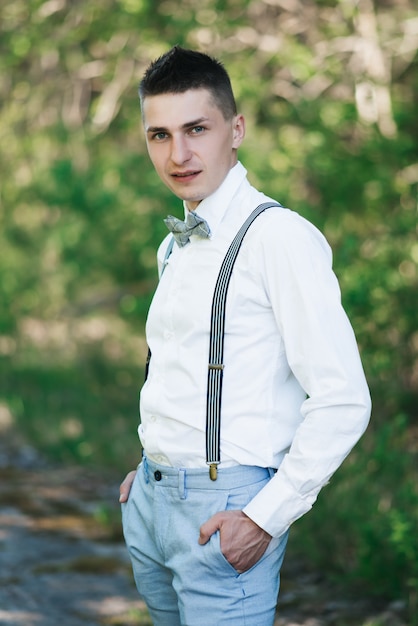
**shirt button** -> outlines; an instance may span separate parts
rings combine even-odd
[[[156,423],[156,416],[152,415],[150,418],[150,421],[154,423],[155,421]]]
[[[161,472],[158,470],[157,469],[154,473],[154,477],[156,481],[160,481],[162,477]]]

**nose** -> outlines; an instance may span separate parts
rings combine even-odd
[[[188,161],[191,157],[191,152],[188,145],[187,139],[183,136],[179,137],[173,137],[172,141],[171,150],[171,161],[177,165],[180,165]]]

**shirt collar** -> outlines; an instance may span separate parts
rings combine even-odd
[[[241,184],[247,176],[247,171],[242,164],[238,161],[230,170],[224,180],[215,192],[208,197],[201,201],[196,210],[196,213],[207,221],[213,234],[216,230],[233,198]],[[185,216],[187,216],[188,210],[185,202],[183,202]]]

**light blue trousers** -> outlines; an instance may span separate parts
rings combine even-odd
[[[243,466],[219,470],[217,481],[210,481],[207,469],[176,469],[154,464],[144,458],[140,465],[127,503],[122,505],[123,529],[132,564],[135,581],[139,592],[146,603],[155,626],[273,626],[280,579],[280,571],[286,547],[288,533],[273,539],[260,561],[245,573],[238,574],[225,558],[220,549],[219,532],[215,533],[205,546],[198,545],[200,526],[218,511],[241,510],[270,479],[272,472],[263,468]]]

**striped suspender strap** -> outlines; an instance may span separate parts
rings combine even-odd
[[[169,258],[172,252],[175,241],[174,237],[172,237],[169,242],[166,250],[164,258],[161,273],[160,277],[163,273],[167,264]]]
[[[276,206],[281,207],[278,203],[267,202],[260,205],[253,211],[241,227],[231,244],[222,263],[216,284],[212,304],[210,337],[207,394],[206,431],[206,461],[209,466],[209,474],[212,481],[217,479],[217,466],[220,462],[220,427],[223,369],[225,314],[227,292],[234,264],[246,233],[254,220],[268,208]]]

